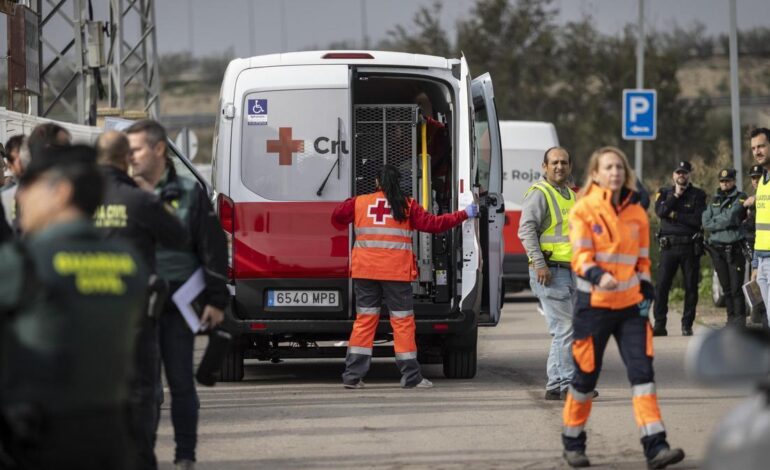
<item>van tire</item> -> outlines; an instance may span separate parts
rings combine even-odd
[[[230,349],[224,359],[220,372],[220,382],[238,382],[242,380],[244,375],[244,352],[242,347],[236,339],[232,344]]]
[[[474,327],[472,331],[468,333],[460,335],[452,335],[447,338],[444,346],[443,361],[443,372],[445,377],[449,379],[471,379],[476,375],[477,365],[477,340],[478,328]]]

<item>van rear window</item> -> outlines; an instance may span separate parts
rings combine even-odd
[[[245,97],[243,105],[241,149],[241,180],[249,190],[266,199],[277,201],[304,201],[341,200],[350,196],[350,173],[351,145],[349,137],[349,95],[347,89],[316,89],[312,90],[277,90],[251,93]],[[317,193],[327,175],[330,175],[319,197]],[[339,166],[335,165],[339,156]]]

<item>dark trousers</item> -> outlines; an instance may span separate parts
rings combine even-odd
[[[685,295],[682,322],[682,328],[692,328],[695,318],[698,295],[699,271],[700,257],[695,255],[692,244],[679,244],[661,250],[659,261],[654,309],[655,328],[665,328],[668,310],[668,298],[672,283],[677,270],[681,267],[683,275]]]
[[[171,416],[173,427],[176,447],[175,452],[175,462],[181,460],[190,460],[195,461],[199,403],[194,381],[193,360],[194,342],[195,336],[169,296],[159,322],[160,348],[162,360],[171,396]]]
[[[742,286],[744,282],[745,268],[746,262],[742,253],[740,245],[736,244],[720,246],[715,247],[709,251],[714,268],[718,276],[719,282],[724,293],[727,312],[727,324],[732,324],[741,326],[746,324],[745,311],[746,313],[745,300],[742,290]]]
[[[153,470],[157,468],[157,462],[154,452],[159,415],[159,409],[162,398],[162,388],[160,378],[160,348],[157,321],[144,316],[137,336],[135,356],[134,373],[130,385],[130,405],[129,410],[131,429],[131,436],[134,442],[137,454],[135,468],[145,470]]]
[[[587,307],[580,307],[574,316],[573,323],[574,330],[573,347],[576,369],[571,385],[578,393],[587,394],[595,390],[602,367],[604,353],[610,337],[614,337],[626,369],[628,380],[632,386],[646,384],[654,382],[653,358],[648,343],[651,334],[648,330],[648,318],[639,316],[639,310],[636,305],[623,310],[612,310]],[[640,438],[646,457],[652,458],[663,448],[668,447],[665,431]],[[561,436],[566,450],[585,450],[586,435],[583,431],[578,437]],[[581,344],[589,349],[582,349]]]
[[[7,453],[11,455],[17,466],[12,468],[28,470],[100,470],[105,469],[128,470],[133,467],[133,452],[125,406],[105,409],[85,410],[70,413],[45,416],[43,433],[35,443],[12,441],[7,444]]]

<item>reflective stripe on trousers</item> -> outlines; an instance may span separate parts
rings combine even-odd
[[[592,406],[592,392],[586,393],[579,392],[570,384],[563,412],[563,434],[568,437],[578,437],[583,431],[590,414]]]
[[[651,435],[665,431],[657,401],[656,388],[653,382],[632,386],[634,416],[642,437]]]

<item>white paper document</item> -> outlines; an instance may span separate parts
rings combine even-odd
[[[199,333],[201,326],[201,322],[198,314],[193,305],[198,296],[202,293],[205,287],[203,268],[198,268],[184,284],[172,295],[172,299],[190,328],[195,333]]]

